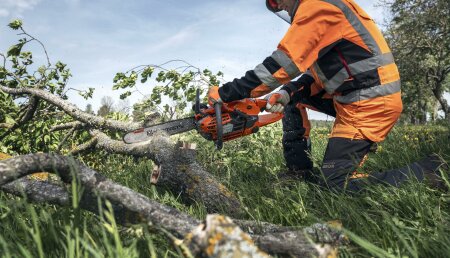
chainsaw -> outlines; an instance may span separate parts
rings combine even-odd
[[[194,108],[195,116],[171,121],[136,130],[128,133],[123,138],[124,142],[130,144],[149,140],[157,131],[165,131],[169,136],[196,129],[205,139],[214,141],[218,150],[222,149],[224,142],[248,135],[258,132],[260,127],[276,122],[282,118],[283,114],[261,114],[265,109],[268,100],[251,98],[225,103],[216,103],[212,105],[200,104],[199,90],[197,90]]]

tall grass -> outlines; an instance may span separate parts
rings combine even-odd
[[[450,257],[450,196],[413,181],[400,188],[372,186],[364,193],[357,195],[336,194],[302,182],[293,182],[287,185],[278,181],[276,175],[284,168],[281,141],[281,126],[277,124],[263,129],[257,134],[227,143],[222,151],[214,151],[213,143],[205,141],[193,133],[180,137],[198,143],[198,158],[216,177],[233,190],[247,208],[247,213],[243,218],[294,226],[308,226],[314,223],[340,220],[352,244],[341,248],[340,257]],[[110,210],[106,209],[101,217],[79,210],[76,202],[69,208],[61,208],[48,205],[32,205],[19,198],[0,193],[0,257],[176,257],[180,255],[164,234],[153,231],[144,225],[138,225],[128,229],[119,227],[115,222]],[[380,146],[378,152],[371,155],[363,170],[368,171],[386,170],[403,166],[432,152],[438,153],[450,162],[450,144],[448,127],[431,126],[427,127],[405,127],[396,128]],[[204,218],[206,211],[201,204],[187,205],[182,203],[178,195],[156,189],[150,185],[151,162],[122,156],[105,154],[101,159],[86,156],[85,161],[112,179],[160,202],[177,208],[198,218]],[[325,149],[329,127],[314,128],[312,133],[314,164],[319,167]],[[79,188],[74,185],[74,199],[78,200]]]

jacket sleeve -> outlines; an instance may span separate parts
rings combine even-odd
[[[343,14],[338,8],[330,4],[319,1],[311,1],[300,5],[294,20],[288,31],[278,46],[278,49],[274,52],[253,70],[248,71],[244,77],[234,80],[223,85],[219,90],[219,95],[224,102],[228,102],[245,98],[262,96],[272,91],[281,85],[288,83],[306,71],[317,59],[321,46],[325,45],[329,45],[340,38],[342,34],[337,32],[340,28]],[[330,31],[334,32],[332,36],[328,36]]]

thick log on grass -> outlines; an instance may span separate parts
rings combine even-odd
[[[165,133],[155,134],[149,141],[136,144],[126,144],[121,141],[112,140],[106,134],[94,129],[91,133],[97,140],[96,147],[111,153],[131,155],[137,157],[147,157],[153,160],[157,163],[156,167],[157,181],[155,178],[155,183],[160,186],[168,189],[172,192],[179,195],[188,203],[196,202],[204,204],[209,213],[225,213],[230,216],[237,217],[244,212],[243,206],[233,193],[217,180],[197,162],[195,155],[195,150],[181,148],[178,144],[173,144]],[[151,174],[149,170],[149,178]]]
[[[335,247],[341,243],[342,236],[339,232],[334,239],[325,243],[314,243],[314,230],[311,235],[311,227],[308,230],[280,227],[267,223],[244,221],[237,222],[244,225],[243,230],[248,229],[252,232],[245,232],[228,218],[221,216],[209,216],[204,223],[192,217],[173,208],[163,205],[127,188],[117,184],[78,162],[72,158],[50,154],[31,154],[0,161],[0,184],[1,190],[20,196],[25,195],[29,201],[45,202],[65,206],[71,206],[71,197],[64,184],[45,181],[37,182],[24,177],[35,172],[47,171],[58,174],[64,183],[78,182],[84,190],[79,206],[80,207],[98,214],[97,195],[112,204],[117,220],[122,223],[147,223],[157,229],[162,229],[169,232],[181,240],[174,243],[184,247],[194,256],[215,257],[221,257],[225,255],[238,255],[234,257],[266,257],[262,250],[268,253],[283,256],[306,257],[329,257],[336,254]]]

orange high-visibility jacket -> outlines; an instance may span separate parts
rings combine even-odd
[[[245,76],[223,85],[219,90],[219,94],[225,102],[249,97],[256,97],[264,95],[272,91],[281,85],[289,82],[302,74],[312,77],[314,81],[312,85],[302,85],[310,87],[320,87],[333,97],[337,114],[335,123],[333,128],[332,137],[341,137],[355,139],[368,139],[375,142],[382,141],[399,118],[402,108],[399,73],[391,52],[382,34],[373,20],[352,0],[302,0],[289,29],[279,44],[278,49],[253,70],[247,72]]]

